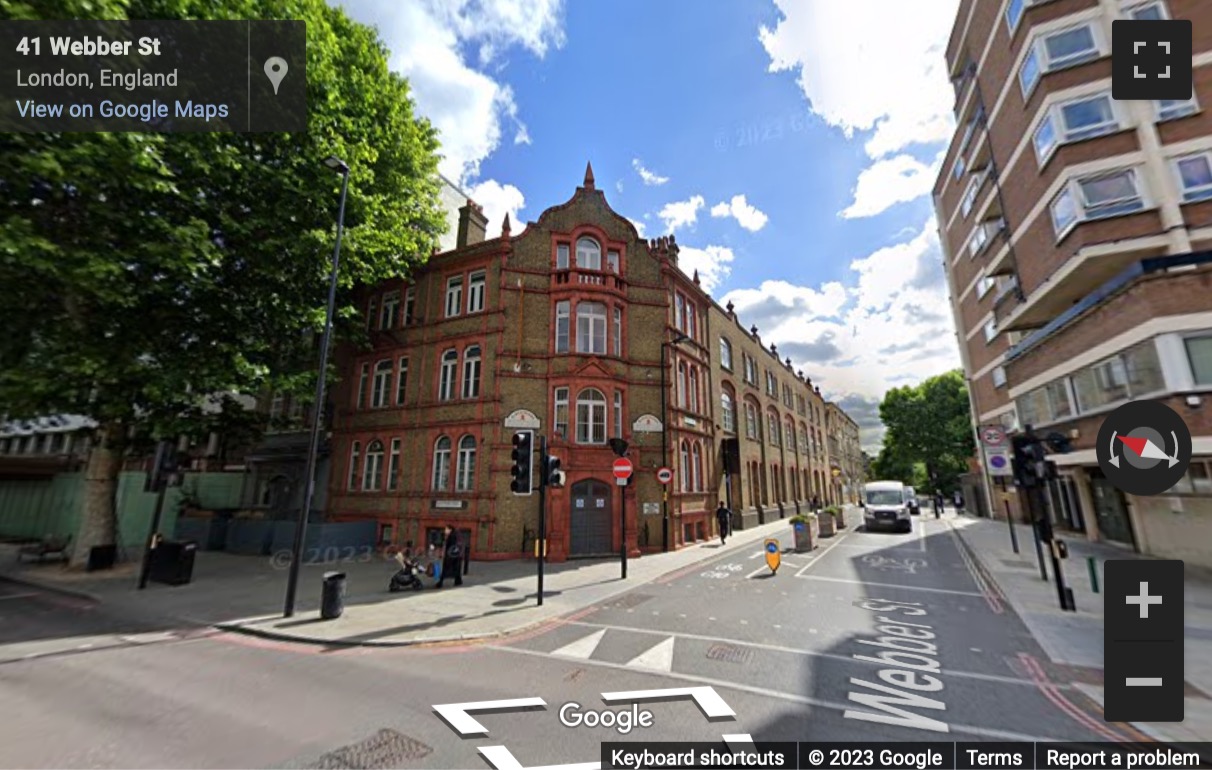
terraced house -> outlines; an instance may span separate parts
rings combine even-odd
[[[510,559],[532,554],[538,529],[538,497],[510,492],[512,437],[517,430],[534,430],[561,461],[565,483],[548,491],[548,559],[617,554],[623,542],[631,554],[672,548],[713,537],[716,501],[729,494],[744,520],[789,515],[805,507],[814,490],[824,498],[831,495],[824,401],[808,380],[742,328],[730,309],[720,308],[678,265],[678,246],[672,237],[643,240],[630,222],[610,209],[588,166],[583,183],[569,201],[549,209],[516,236],[507,217],[500,238],[485,239],[487,219],[470,200],[459,211],[455,248],[433,256],[412,279],[386,282],[366,291],[366,315],[373,342],[369,350],[342,352],[346,375],[337,391],[327,513],[329,521],[375,520],[381,543],[433,543],[446,523],[462,531],[473,559]],[[628,485],[619,487],[612,476],[611,438],[623,438],[636,471]],[[667,488],[658,483],[656,470],[671,467],[674,479]]]

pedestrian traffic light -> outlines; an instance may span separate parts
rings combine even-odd
[[[565,476],[564,472],[560,470],[561,462],[559,458],[553,455],[549,455],[544,460],[544,466],[542,470],[543,478],[546,485],[557,488],[564,485]]]
[[[512,457],[513,464],[511,470],[512,481],[510,486],[513,493],[519,495],[530,495],[532,491],[532,470],[531,465],[533,453],[533,430],[515,432],[512,439],[513,446]]]

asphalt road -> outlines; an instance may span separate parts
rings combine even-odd
[[[143,629],[96,606],[21,587],[0,585],[0,767],[503,767],[595,762],[604,740],[719,741],[723,734],[748,734],[755,740],[1108,740],[1140,737],[1125,726],[1105,724],[1095,706],[1067,683],[1093,672],[1055,670],[1005,602],[992,590],[947,524],[925,515],[910,535],[846,531],[810,554],[785,553],[778,574],[771,574],[757,548],[721,547],[720,556],[525,635],[493,643],[420,649],[331,649],[283,644],[197,629]],[[540,697],[544,707],[473,714],[488,734],[463,736],[434,711],[433,705]],[[603,693],[709,686],[735,715],[711,721],[689,698],[604,703]],[[562,725],[559,712],[569,702],[572,710],[648,710],[652,725],[623,734],[613,728]]]

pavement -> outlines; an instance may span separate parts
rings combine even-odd
[[[722,548],[718,541],[629,560],[626,581],[616,560],[547,565],[543,606],[536,606],[534,562],[473,563],[462,587],[392,595],[385,590],[395,562],[354,553],[338,564],[303,565],[296,617],[280,617],[286,574],[281,560],[201,552],[191,585],[134,590],[135,574],[129,566],[103,576],[67,572],[55,565],[20,567],[0,553],[0,575],[16,580],[0,598],[0,664],[33,665],[34,659],[73,660],[82,653],[99,652],[121,662],[121,674],[104,673],[105,687],[126,676],[172,675],[187,643],[203,669],[186,676],[172,701],[178,720],[217,720],[202,694],[217,681],[237,682],[232,708],[263,726],[240,753],[235,744],[205,747],[122,746],[102,760],[56,753],[25,735],[43,720],[83,728],[93,708],[116,718],[98,688],[97,696],[0,717],[23,748],[24,766],[306,766],[342,741],[351,743],[387,723],[433,751],[403,767],[481,766],[471,746],[448,738],[425,704],[540,695],[549,703],[598,701],[595,691],[700,685],[715,686],[740,715],[728,732],[748,731],[758,740],[931,740],[941,728],[962,740],[1212,741],[1212,580],[1189,569],[1186,584],[1186,720],[1179,724],[1115,724],[1102,721],[1102,598],[1090,580],[1086,559],[1093,557],[1101,587],[1101,563],[1110,558],[1145,558],[1118,549],[1071,540],[1065,576],[1076,597],[1077,613],[1059,610],[1054,582],[1041,580],[1029,527],[1018,527],[1019,554],[1012,551],[1006,523],[947,513],[938,521],[926,509],[910,535],[864,532],[857,508],[849,510],[847,527],[806,555],[790,552],[790,525],[784,520],[734,534]],[[945,688],[894,714],[871,692],[897,682],[867,653],[877,621],[903,611],[935,635]],[[526,735],[523,766],[569,761],[561,745],[582,733],[532,717],[494,716],[493,734]],[[318,620],[320,575],[336,567],[348,574],[347,608],[337,620]],[[309,691],[292,680],[309,676],[332,708],[348,709],[336,723],[324,722],[319,704],[300,705],[299,724],[316,725],[303,741],[286,715]],[[644,739],[686,740],[703,726],[674,711]],[[775,576],[765,567],[761,545],[768,536],[781,539],[784,565]],[[132,697],[121,717],[136,733],[144,720],[158,718]],[[391,708],[393,686],[407,692],[401,713],[374,718],[368,704]],[[29,676],[25,697],[43,696],[45,673]]]

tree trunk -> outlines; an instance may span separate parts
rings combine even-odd
[[[122,456],[115,450],[113,437],[122,436],[120,426],[112,425],[100,431],[100,439],[91,449],[86,469],[84,493],[84,505],[73,547],[70,567],[81,568],[87,564],[90,550],[96,546],[115,544],[116,532],[116,517],[115,502]]]

